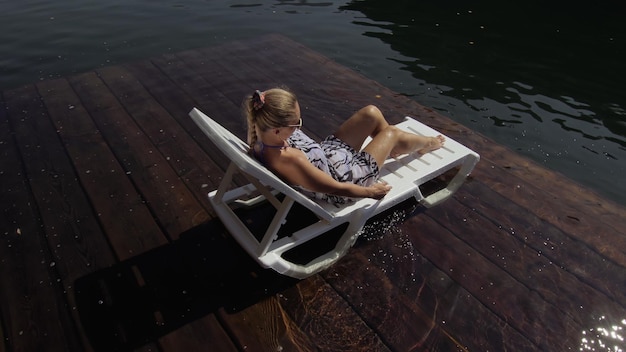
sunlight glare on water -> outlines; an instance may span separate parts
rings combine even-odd
[[[624,334],[623,330],[626,325],[626,319],[623,319],[619,322],[612,322],[605,316],[603,316],[598,319],[598,325],[582,332],[582,335],[580,343],[580,351],[591,351],[614,352],[623,352],[626,348],[626,344],[624,340]]]

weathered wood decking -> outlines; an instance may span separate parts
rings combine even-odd
[[[578,350],[585,330],[592,339],[600,326],[621,325],[626,313],[626,210],[454,122],[282,36],[268,36],[212,48],[194,50],[39,83],[3,92],[0,100],[1,212],[0,253],[0,351],[280,351],[419,351],[423,350],[518,351]],[[470,179],[451,200],[429,210],[404,205],[383,222],[400,219],[374,240],[360,241],[338,265],[299,283],[260,269],[230,239],[207,202],[206,193],[216,187],[227,163],[186,115],[194,105],[242,137],[246,129],[238,111],[244,94],[284,83],[298,94],[307,132],[321,138],[355,110],[369,102],[378,105],[393,123],[410,114],[481,153],[481,160]],[[371,232],[383,231],[380,222]]]

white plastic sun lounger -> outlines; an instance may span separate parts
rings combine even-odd
[[[247,144],[197,109],[195,107],[189,114],[201,129],[231,162],[217,190],[209,192],[209,200],[220,219],[234,238],[261,266],[298,279],[305,278],[326,268],[341,258],[355,242],[368,219],[412,197],[428,208],[450,197],[461,185],[479,160],[478,154],[448,137],[443,148],[423,155],[405,155],[389,159],[381,168],[381,178],[392,186],[391,190],[382,200],[360,199],[341,207],[322,201],[314,201],[287,184],[248,154]],[[251,230],[235,212],[239,207],[249,208],[267,200],[276,210],[268,227],[262,229],[262,235],[257,239]],[[309,221],[286,235],[278,233],[287,224],[288,216],[296,202],[315,215],[313,223]],[[292,259],[289,252],[312,243],[316,239],[331,241],[322,248],[323,252],[304,263]],[[446,187],[426,197],[422,195],[419,186],[455,167],[460,167]],[[408,116],[398,127],[417,134],[434,136],[440,133]],[[235,188],[232,177],[237,173],[242,174],[251,184]],[[300,226],[299,218],[289,220]],[[338,233],[331,236],[325,235],[332,232]]]

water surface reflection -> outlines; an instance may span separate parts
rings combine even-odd
[[[626,76],[626,71],[622,63],[626,61],[626,33],[619,16],[622,5],[611,2],[603,2],[591,7],[575,3],[552,3],[526,2],[514,5],[490,1],[473,4],[451,0],[444,7],[439,3],[400,1],[391,9],[385,1],[377,0],[352,1],[342,8],[363,13],[367,18],[357,18],[354,23],[362,27],[363,35],[386,42],[397,54],[386,58],[414,76],[412,82],[393,72],[377,72],[375,67],[363,67],[363,71],[397,91],[410,96],[424,105],[432,107],[552,168],[596,189],[613,199],[625,203],[626,185],[623,189],[614,181],[626,171],[626,116],[621,83],[616,77]]]
[[[626,325],[626,319],[614,319],[603,316],[598,319],[598,325],[582,332],[580,347],[580,351],[593,351],[616,352],[623,352],[626,348],[626,344],[624,340],[624,335],[623,330]]]

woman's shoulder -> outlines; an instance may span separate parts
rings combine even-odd
[[[304,162],[308,160],[305,153],[303,153],[299,148],[290,147],[286,148],[277,149],[269,153],[266,158],[268,164],[275,168],[279,168],[284,165],[295,164]]]
[[[266,166],[273,172],[283,179],[291,183],[297,182],[293,177],[301,173],[302,170],[306,170],[311,164],[304,152],[296,148],[286,148],[268,156]]]
[[[296,163],[301,163],[308,162],[308,158],[306,154],[301,150],[297,148],[287,148],[281,151],[281,155],[280,156],[281,162],[289,164]]]

